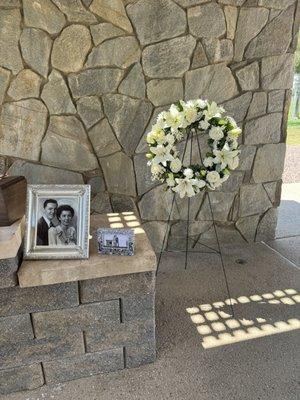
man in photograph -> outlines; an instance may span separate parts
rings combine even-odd
[[[44,208],[42,217],[38,220],[37,227],[37,245],[45,246],[49,246],[49,241],[48,232],[50,228],[55,226],[54,222],[53,220],[56,215],[56,212],[58,205],[57,201],[53,199],[48,199],[44,201],[43,208]]]

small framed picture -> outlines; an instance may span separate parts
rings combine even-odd
[[[133,229],[122,229],[102,228],[97,229],[97,237],[98,243],[99,253],[103,254],[118,255],[123,255],[130,256],[134,255],[134,233]]]
[[[27,192],[26,227],[24,250],[24,258],[29,259],[83,259],[88,258],[89,252],[89,225],[90,203],[90,185],[28,185]]]

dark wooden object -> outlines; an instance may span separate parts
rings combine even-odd
[[[26,179],[21,176],[16,177],[5,177],[0,179],[0,226],[8,226],[12,224],[16,221],[24,216],[26,207],[26,190],[27,186]]]

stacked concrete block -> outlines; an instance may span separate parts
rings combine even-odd
[[[154,287],[155,281],[154,271],[75,282],[24,288],[18,286],[1,288],[0,293],[0,393],[5,394],[16,391],[36,388],[45,384],[62,382],[96,374],[119,370],[128,367],[133,367],[154,361],[155,355]]]

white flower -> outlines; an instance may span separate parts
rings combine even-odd
[[[194,196],[195,194],[192,183],[193,180],[191,180],[186,177],[187,178],[182,179],[178,178],[175,178],[176,184],[176,186],[172,188],[173,191],[179,194],[180,198],[184,198],[185,196],[190,197]]]
[[[241,129],[237,127],[238,128],[231,129],[233,130],[228,131],[227,136],[228,138],[232,140],[236,140],[238,138],[242,131]]]
[[[205,116],[205,120],[209,120],[216,117],[221,117],[221,115],[224,111],[224,109],[223,108],[218,106],[216,102],[213,101],[213,102],[207,104],[207,109],[203,112]]]
[[[204,109],[207,105],[208,104],[207,100],[197,99],[195,100],[194,101],[197,107],[201,108],[199,109]]]
[[[164,143],[169,143],[167,144],[173,145],[175,141],[175,137],[171,134],[169,134],[165,136],[164,139]]]
[[[191,168],[188,168],[184,169],[183,173],[186,177],[190,179],[194,177],[193,176],[194,174],[192,169]]]
[[[210,129],[209,134],[210,138],[214,140],[219,140],[223,138],[224,136],[224,135],[223,131],[221,127],[215,127],[215,126]]]
[[[210,124],[207,120],[203,120],[199,122],[198,127],[203,130],[207,130],[210,126]]]
[[[214,153],[216,163],[220,164],[220,168],[223,169],[228,165],[234,165],[233,159],[239,154],[239,151],[237,150],[232,150],[228,149],[226,144],[222,150],[216,150],[218,149],[213,150],[213,155]]]
[[[236,169],[238,167],[239,163],[239,157],[237,156],[232,158],[231,158],[228,163],[228,167],[232,170]]]
[[[233,150],[237,149],[238,147],[238,141],[236,140],[231,140],[229,143],[229,148]]]
[[[171,161],[170,166],[171,171],[175,173],[179,172],[182,166],[181,160],[178,158],[176,158]]]
[[[180,112],[174,104],[172,104],[169,110],[169,112],[165,112],[165,115],[164,115],[166,126],[171,128],[171,129],[175,131],[180,127],[182,126],[182,123],[184,123],[184,116],[182,112]]]
[[[195,184],[194,184],[198,190],[197,192],[199,192],[201,188],[205,187],[206,186],[206,182],[205,181],[201,179],[202,180],[197,179]]]
[[[167,185],[170,187],[176,186],[175,185],[174,175],[171,172],[169,175],[168,173],[168,178],[166,180]]]
[[[206,157],[203,161],[204,166],[207,167],[212,167],[214,163],[214,158],[212,157]]]
[[[235,120],[233,120],[235,119],[229,116],[227,116],[227,121],[235,128],[237,128],[237,124]]]
[[[151,172],[153,175],[157,175],[162,174],[165,170],[165,169],[162,165],[156,164],[152,164],[151,167]]]
[[[211,171],[207,173],[206,178],[206,179],[209,183],[212,188],[219,186],[221,183],[221,178],[218,172],[216,171]]]
[[[152,163],[157,164],[161,163],[162,165],[166,166],[167,161],[171,161],[173,160],[173,156],[170,154],[171,146],[157,145],[159,146],[154,147],[150,147],[150,150],[155,156],[152,161]]]
[[[152,128],[151,132],[147,134],[147,141],[149,144],[153,144],[156,142],[160,144],[164,143],[165,139],[165,133],[163,129],[157,124],[156,124],[152,126]]]
[[[188,102],[183,105],[183,114],[188,124],[189,125],[196,121],[198,117],[198,114],[197,109],[192,102]]]

